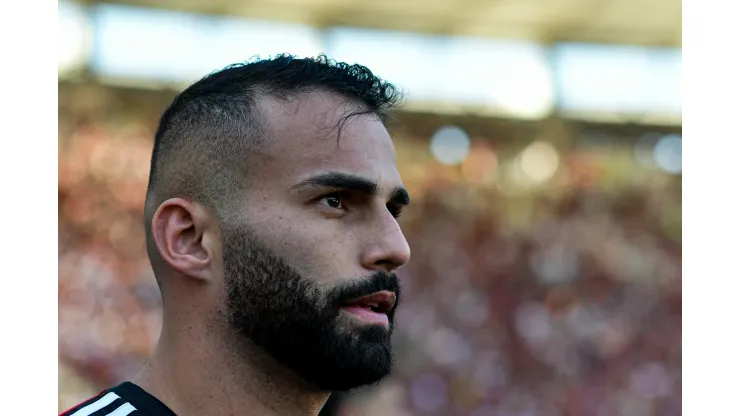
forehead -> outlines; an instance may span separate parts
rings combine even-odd
[[[258,104],[269,135],[257,161],[259,176],[269,175],[273,179],[283,178],[287,181],[296,181],[310,175],[329,170],[356,174],[378,182],[381,187],[396,187],[402,183],[396,165],[396,153],[391,139],[383,123],[374,114],[349,115],[364,109],[357,104],[337,95],[321,91],[315,91],[295,96],[287,101],[264,97]]]

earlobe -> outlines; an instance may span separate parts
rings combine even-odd
[[[204,234],[209,232],[208,212],[197,204],[180,198],[173,198],[161,204],[152,218],[152,233],[160,256],[172,269],[185,276],[201,280],[210,280],[210,269],[213,257],[213,251],[208,242],[209,238],[204,238]]]

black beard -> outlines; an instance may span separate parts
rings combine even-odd
[[[330,290],[323,292],[314,281],[304,277],[281,258],[262,245],[248,228],[242,226],[224,230],[223,238],[225,279],[227,291],[226,309],[231,326],[242,336],[246,337],[306,381],[326,391],[342,391],[377,382],[389,374],[394,360],[391,344],[396,306],[388,313],[389,327],[377,325],[357,325],[339,322],[340,305],[349,300],[384,290],[391,291],[400,299],[400,285],[394,273],[378,272],[361,279],[350,279]]]

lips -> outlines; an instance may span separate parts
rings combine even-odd
[[[360,307],[376,313],[386,314],[392,310],[396,302],[396,296],[393,292],[387,291],[381,291],[370,295],[348,301],[343,304],[344,307]]]

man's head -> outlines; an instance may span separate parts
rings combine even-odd
[[[376,381],[389,373],[392,360],[390,341],[399,287],[394,271],[409,260],[409,248],[395,218],[409,201],[396,167],[395,150],[384,125],[388,111],[398,103],[398,91],[362,66],[335,63],[324,58],[308,59],[283,56],[232,66],[204,78],[181,93],[162,117],[155,140],[145,214],[148,251],[168,310],[187,310],[190,318],[226,323],[228,335],[254,343],[301,377],[325,390],[343,390]]]

